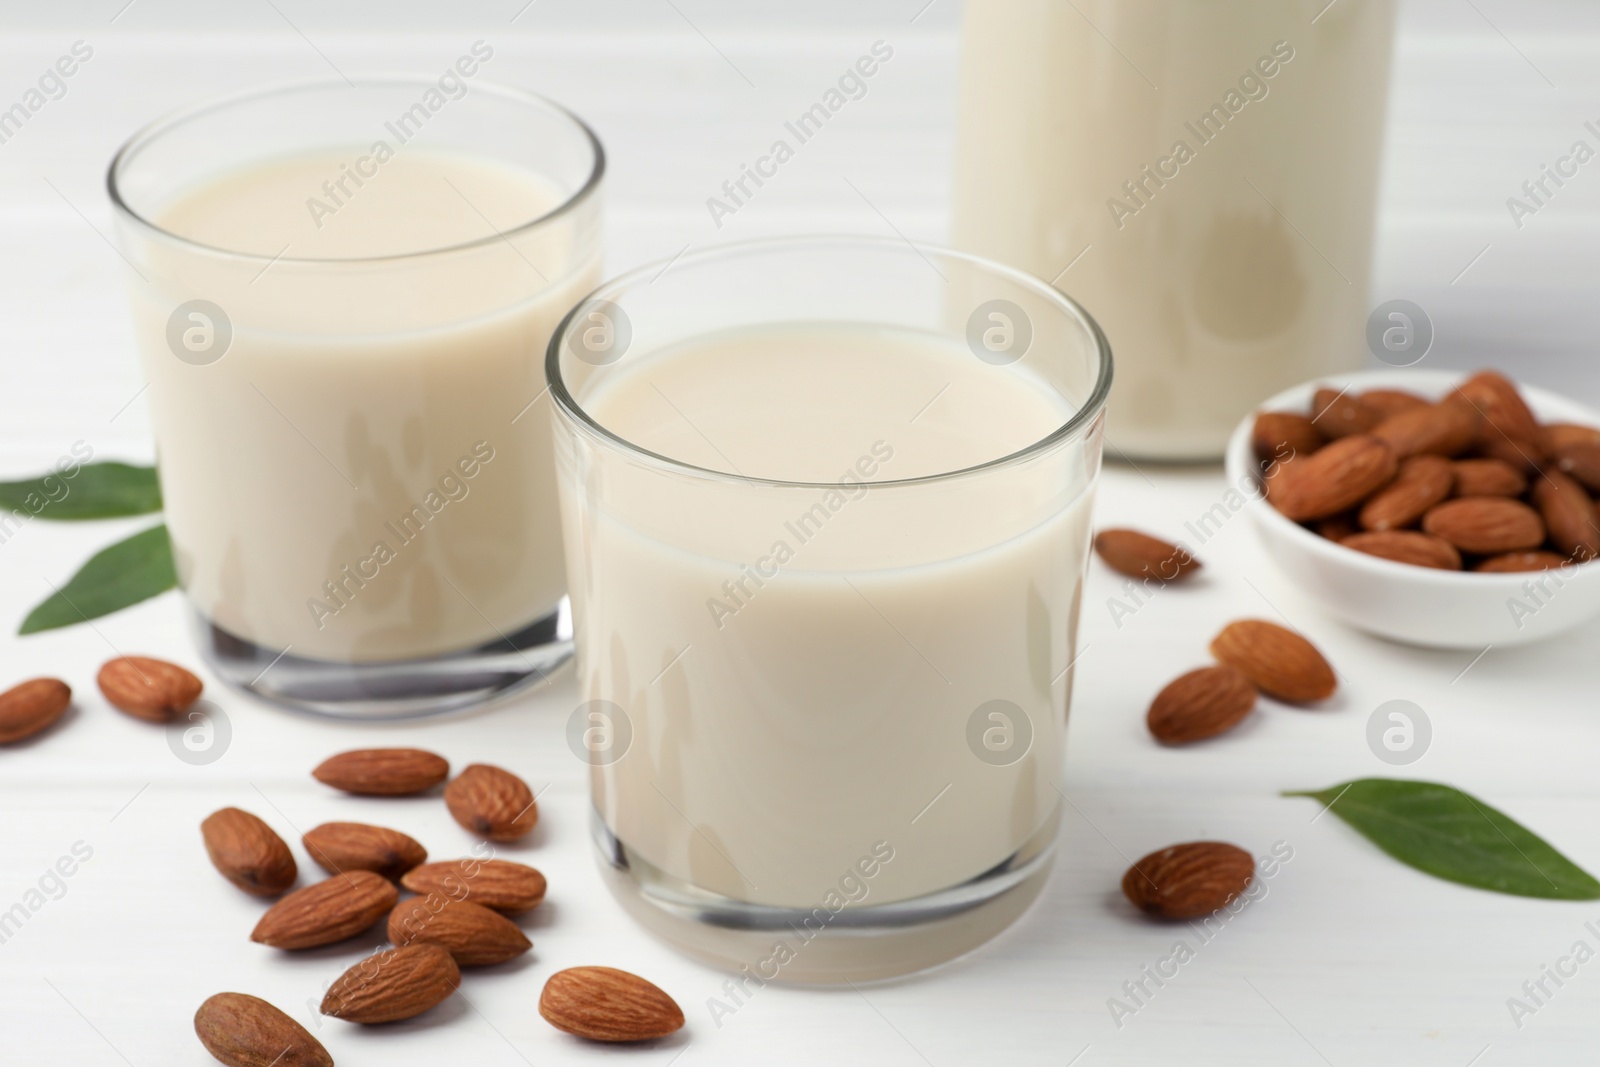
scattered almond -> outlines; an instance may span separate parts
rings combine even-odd
[[[295,1020],[268,1002],[246,994],[226,992],[213,995],[200,1006],[194,1017],[194,1029],[201,1043],[214,1058],[229,1067],[333,1067],[334,1061],[323,1046]]]
[[[1454,476],[1454,494],[1461,497],[1486,496],[1518,497],[1528,489],[1528,479],[1518,468],[1501,460],[1489,458],[1456,460],[1452,465]]]
[[[362,1024],[377,1024],[412,1018],[440,1004],[456,991],[460,982],[459,968],[449,951],[439,944],[417,943],[380,952],[353,966],[333,982],[325,994],[320,1009],[323,1014]]]
[[[42,677],[25,681],[0,694],[0,744],[8,744],[34,736],[58,721],[70,705],[71,688],[58,679]]]
[[[1417,522],[1426,511],[1449,496],[1454,482],[1454,475],[1450,461],[1438,455],[1418,454],[1401,460],[1395,480],[1369,498],[1359,512],[1359,524],[1366,530],[1379,531],[1406,528]]]
[[[1547,470],[1536,477],[1531,489],[1531,497],[1543,519],[1551,541],[1559,551],[1578,561],[1587,561],[1600,555],[1600,524],[1594,503],[1579,483],[1559,470]]]
[[[535,907],[545,898],[547,881],[540,871],[526,865],[504,860],[461,859],[427,864],[414,868],[403,876],[401,883],[407,890],[424,895],[436,893],[455,900],[468,900],[506,914],[522,913]]]
[[[1164,582],[1184,577],[1199,569],[1201,564],[1184,549],[1135,530],[1129,529],[1107,529],[1099,532],[1094,539],[1094,548],[1104,561],[1116,571],[1137,578],[1149,578]]]
[[[1565,557],[1553,552],[1540,550],[1508,553],[1491,557],[1480,562],[1472,569],[1481,573],[1514,573],[1538,571],[1564,566],[1569,562]]]
[[[214,812],[201,823],[202,836],[207,853],[214,867],[237,887],[253,895],[265,897],[276,896],[291,886],[297,878],[297,865],[286,843],[261,818],[237,808],[229,807]]]
[[[398,891],[390,881],[370,871],[353,871],[303,888],[278,901],[263,915],[251,935],[251,940],[287,950],[302,949],[333,943],[355,936],[381,920],[397,903]]]
[[[533,946],[522,930],[503,915],[484,906],[466,901],[455,901],[433,894],[402,902],[391,912],[387,926],[388,938],[397,946],[420,942],[435,943],[444,946],[460,966],[492,965],[504,962],[529,950]]]
[[[315,862],[331,873],[338,874],[354,870],[371,871],[393,881],[426,860],[427,852],[416,840],[396,830],[355,822],[333,822],[320,825],[303,835],[302,843]]]
[[[98,672],[97,683],[106,700],[120,710],[143,720],[165,723],[176,718],[199,698],[204,685],[199,678],[184,668],[162,660],[139,656],[124,656],[107,661]]]
[[[1268,500],[1290,519],[1303,522],[1327,517],[1353,507],[1390,482],[1397,472],[1398,462],[1392,450],[1385,442],[1369,435],[1354,435],[1338,440],[1307,456],[1297,457],[1278,466],[1276,476],[1266,482]]]
[[[1359,533],[1342,539],[1341,544],[1360,552],[1397,562],[1444,570],[1462,570],[1462,561],[1459,551],[1449,542],[1430,534],[1409,530],[1385,530]]]
[[[1229,843],[1203,841],[1175,845],[1149,854],[1132,865],[1123,877],[1122,888],[1127,899],[1146,913],[1170,920],[1188,920],[1210,915],[1247,890],[1254,874],[1254,861],[1248,852]]]
[[[1287,460],[1297,455],[1309,454],[1318,450],[1326,441],[1310,417],[1294,413],[1282,412],[1262,412],[1257,415],[1252,434],[1252,448],[1257,459],[1263,463]]]
[[[1211,650],[1218,660],[1240,670],[1260,691],[1284,701],[1299,703],[1322,700],[1332,695],[1337,686],[1336,676],[1329,663],[1311,643],[1296,633],[1274,623],[1261,620],[1242,620],[1231,623],[1220,632],[1211,644]]]
[[[1315,391],[1311,412],[1311,420],[1322,436],[1331,439],[1340,439],[1351,435],[1368,433],[1384,416],[1378,409],[1369,407],[1348,392],[1329,388],[1320,388]]]
[[[539,1013],[556,1028],[592,1040],[606,1042],[635,1042],[663,1037],[680,1030],[685,1021],[682,1011],[671,997],[653,984],[633,974],[612,968],[587,966],[571,968],[555,973],[546,983],[539,1002]]]
[[[1155,698],[1146,714],[1149,731],[1164,744],[1184,744],[1219,735],[1232,728],[1245,718],[1255,706],[1257,694],[1253,685],[1239,670],[1227,665],[1216,665],[1188,672],[1167,685]]]
[[[1453,400],[1398,412],[1387,417],[1370,432],[1389,444],[1400,458],[1418,454],[1432,454],[1448,457],[1458,455],[1472,445],[1478,433],[1479,416],[1470,405]]]
[[[409,795],[422,792],[446,780],[449,773],[449,764],[444,758],[425,750],[410,748],[378,748],[349,751],[333,756],[321,763],[312,773],[317,780],[338,789],[359,795],[392,796]]]
[[[496,766],[485,764],[472,764],[445,787],[444,798],[451,815],[466,829],[497,841],[515,840],[529,833],[537,822],[538,813],[532,791],[522,779]]]
[[[1545,539],[1545,526],[1539,514],[1519,501],[1501,497],[1456,498],[1437,505],[1424,516],[1422,525],[1426,532],[1450,542],[1462,551],[1477,554],[1495,554],[1537,548]]]

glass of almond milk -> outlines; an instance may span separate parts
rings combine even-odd
[[[133,268],[132,307],[156,439],[159,473],[178,574],[211,666],[226,679],[284,705],[342,716],[413,716],[468,706],[538,681],[572,651],[542,354],[561,315],[599,281],[602,148],[584,123],[551,101],[483,80],[494,51],[480,41],[437,78],[312,82],[258,91],[186,109],[138,133],[115,157],[108,178],[123,251]]]
[[[1111,358],[1100,329],[1075,303],[1033,276],[959,253],[870,238],[818,237],[756,242],[691,253],[608,282],[575,308],[552,339],[546,366],[557,411],[556,453],[582,700],[569,721],[568,742],[591,766],[595,837],[613,892],[644,925],[690,954],[739,973],[743,996],[767,981],[826,983],[888,977],[968,952],[1015,919],[1042,887],[1056,834],[1063,738]]]
[[[953,239],[957,246],[1025,269],[1071,293],[1095,314],[1117,350],[1119,383],[1108,413],[1107,446],[1111,454],[1163,460],[1218,460],[1233,426],[1261,400],[1308,378],[1355,368],[1365,359],[1368,288],[1394,17],[1394,0],[1004,0],[965,7]]]

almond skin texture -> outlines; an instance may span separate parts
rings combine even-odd
[[[229,1067],[334,1067],[334,1061],[323,1046],[295,1020],[265,1000],[241,993],[218,993],[207,999],[194,1015],[194,1028],[199,1041],[213,1057]]]
[[[1146,913],[1168,920],[1190,920],[1210,915],[1247,889],[1254,875],[1254,861],[1248,852],[1228,843],[1203,841],[1176,845],[1151,853],[1138,861],[1123,875],[1122,888],[1127,899]]]
[[[1238,669],[1225,665],[1215,665],[1186,673],[1167,685],[1155,698],[1147,712],[1147,725],[1151,733],[1164,744],[1184,744],[1219,735],[1232,728],[1249,715],[1256,703],[1257,693],[1251,682]]]
[[[1287,412],[1262,412],[1257,415],[1252,432],[1252,448],[1257,459],[1264,463],[1268,463],[1315,452],[1325,443],[1325,438],[1308,416]]]
[[[1600,552],[1600,525],[1594,503],[1576,480],[1558,470],[1550,470],[1536,476],[1530,495],[1545,523],[1551,541],[1559,551],[1580,562],[1594,559]]]
[[[1401,461],[1396,478],[1388,485],[1369,498],[1359,512],[1359,523],[1365,530],[1374,531],[1401,529],[1415,524],[1426,511],[1449,496],[1454,483],[1454,474],[1450,461],[1440,456],[1423,454],[1410,456]]]
[[[552,975],[544,987],[539,1004],[540,1014],[556,1028],[590,1040],[605,1042],[636,1042],[663,1037],[675,1032],[684,1025],[685,1020],[680,1008],[665,992],[646,980],[627,972],[607,967],[585,967],[569,968]]]
[[[472,764],[445,787],[444,799],[451,814],[459,824],[470,831],[498,841],[510,841],[525,836],[536,824],[538,815],[532,791],[522,779],[498,767],[485,764]]]
[[[1309,456],[1302,456],[1278,465],[1275,476],[1266,481],[1267,499],[1284,515],[1297,522],[1305,522],[1328,517],[1349,509],[1389,483],[1397,473],[1398,462],[1392,449],[1384,442],[1369,435],[1354,435],[1335,441]]]
[[[1477,436],[1478,447],[1486,455],[1502,459],[1527,471],[1535,469],[1543,457],[1542,434],[1536,418],[1523,400],[1515,385],[1498,372],[1484,371],[1472,376],[1456,390],[1456,394],[1468,400],[1483,417]]]
[[[443,945],[419,943],[380,952],[351,967],[330,986],[320,1006],[322,1014],[362,1024],[377,1024],[412,1018],[440,1004],[455,992],[460,982],[459,967]]]
[[[21,683],[0,694],[0,745],[22,740],[40,733],[58,721],[70,705],[72,691],[64,682],[53,678],[35,678]]]
[[[1417,394],[1402,390],[1386,389],[1375,389],[1360,394],[1359,399],[1363,406],[1378,411],[1382,417],[1386,417],[1400,412],[1428,406],[1432,402]]]
[[[1420,454],[1433,454],[1447,457],[1457,455],[1470,447],[1478,433],[1479,418],[1471,406],[1456,400],[1447,401],[1403,411],[1387,417],[1371,431],[1373,435],[1387,442],[1400,458]]]
[[[426,850],[414,839],[396,830],[361,823],[335,822],[320,825],[303,835],[302,843],[313,860],[330,873],[337,874],[355,870],[371,871],[391,880],[397,879],[426,860]]]
[[[1571,476],[1592,492],[1600,492],[1600,443],[1581,441],[1566,444],[1549,452],[1558,470]]]
[[[1298,703],[1317,701],[1331,696],[1337,687],[1336,677],[1329,663],[1309,641],[1284,627],[1264,620],[1241,620],[1228,624],[1211,643],[1211,652],[1220,661],[1241,671],[1260,691],[1284,701]]]
[[[1587,444],[1600,447],[1600,428],[1585,425],[1568,423],[1544,424],[1540,429],[1539,440],[1543,450],[1549,454],[1556,454],[1569,445],[1578,444]]]
[[[1396,562],[1444,570],[1462,570],[1462,559],[1457,549],[1447,541],[1422,532],[1407,530],[1388,530],[1359,533],[1343,539],[1340,543],[1354,550]]]
[[[1137,578],[1151,578],[1163,582],[1182,578],[1199,569],[1201,565],[1184,549],[1135,530],[1127,529],[1107,529],[1098,533],[1094,539],[1094,548],[1103,561],[1120,573]]]
[[[1452,465],[1454,474],[1454,494],[1461,497],[1480,496],[1519,497],[1528,487],[1527,477],[1516,467],[1501,460],[1489,458],[1475,458],[1455,461]]]
[[[1315,391],[1311,412],[1312,421],[1320,433],[1328,439],[1339,439],[1355,434],[1363,434],[1371,431],[1384,416],[1379,410],[1365,406],[1356,395],[1329,388],[1320,388]]]
[[[251,940],[286,950],[302,949],[334,943],[355,936],[381,920],[397,903],[398,891],[390,881],[372,872],[356,871],[338,875],[301,889],[280,900],[263,915],[251,935]]]
[[[535,908],[546,895],[547,883],[542,873],[532,867],[506,860],[463,859],[421,865],[406,873],[401,881],[405,888],[420,895],[439,894],[452,900],[467,900],[505,914],[516,914]]]
[[[97,676],[97,683],[106,700],[118,709],[143,720],[161,723],[172,721],[197,700],[204,685],[193,673],[172,663],[148,657],[128,656],[112,659],[103,665]]]
[[[1520,501],[1499,497],[1470,497],[1450,500],[1436,506],[1425,515],[1422,523],[1424,531],[1448,541],[1464,552],[1489,555],[1537,548],[1544,542],[1546,533],[1543,521],[1538,513]]]
[[[1538,551],[1514,552],[1491,557],[1481,562],[1473,569],[1480,573],[1517,573],[1544,570],[1563,566],[1569,561],[1557,553],[1540,550]]]
[[[349,751],[330,757],[313,770],[313,776],[324,784],[353,794],[379,796],[404,796],[423,792],[448,779],[449,765],[444,758],[425,750],[410,748],[381,748]]]
[[[520,928],[499,913],[477,904],[430,895],[401,902],[391,913],[387,925],[388,938],[397,946],[421,942],[439,944],[448,950],[459,966],[478,966],[502,963],[529,950],[533,946]]]
[[[253,895],[264,897],[276,896],[290,887],[297,878],[297,865],[286,843],[261,818],[240,809],[229,807],[210,814],[201,824],[202,838],[213,866],[237,887]]]

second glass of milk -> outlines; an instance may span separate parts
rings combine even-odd
[[[1073,302],[1032,276],[957,253],[862,237],[763,241],[692,253],[609,282],[575,308],[551,342],[547,367],[558,414],[556,451],[582,702],[569,723],[568,741],[591,762],[595,836],[612,890],[639,921],[685,951],[762,983],[863,981],[919,969],[968,951],[1013,921],[1036,895],[1047,873],[1061,801],[1058,785],[1111,355],[1097,325]]]
[[[259,91],[182,111],[137,134],[115,157],[109,179],[123,250],[137,273],[131,284],[134,322],[147,382],[166,517],[180,582],[195,612],[203,650],[219,674],[282,704],[339,715],[410,716],[469,705],[540,679],[571,651],[542,352],[559,318],[599,280],[601,147],[586,126],[555,103],[482,80],[493,50],[480,42],[436,79],[317,82]]]

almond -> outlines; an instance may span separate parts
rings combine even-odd
[[[1453,485],[1454,475],[1450,461],[1438,455],[1422,454],[1410,456],[1401,461],[1395,480],[1369,498],[1359,511],[1359,524],[1366,530],[1390,530],[1412,526],[1430,508],[1449,496]]]
[[[1137,578],[1149,578],[1164,582],[1187,576],[1202,566],[1187,551],[1180,547],[1131,529],[1108,529],[1098,533],[1093,541],[1095,550],[1107,564],[1120,573]]]
[[[1427,406],[1431,403],[1428,399],[1412,392],[1394,389],[1373,389],[1359,395],[1359,400],[1364,407],[1375,410],[1385,417],[1401,412]]]
[[[1422,526],[1426,532],[1450,542],[1464,552],[1490,555],[1538,547],[1545,540],[1545,526],[1539,514],[1520,501],[1499,497],[1466,497],[1447,501],[1434,507],[1424,516]]]
[[[1530,495],[1544,521],[1550,540],[1559,551],[1580,562],[1595,558],[1600,552],[1600,525],[1594,503],[1576,480],[1558,470],[1546,470],[1534,480]]]
[[[1186,920],[1211,915],[1247,889],[1254,875],[1254,860],[1248,852],[1231,844],[1211,840],[1175,845],[1149,854],[1132,865],[1122,879],[1122,889],[1127,899],[1146,913],[1170,920]]]
[[[397,887],[380,875],[367,871],[353,871],[303,888],[278,901],[263,915],[251,935],[251,940],[287,950],[302,949],[333,943],[352,937],[373,926],[392,909],[398,898]]]
[[[451,815],[464,828],[497,841],[515,840],[529,833],[537,822],[538,812],[532,792],[522,779],[498,767],[485,764],[472,764],[445,787],[444,798]]]
[[[1319,520],[1313,524],[1313,531],[1327,539],[1338,541],[1361,531],[1354,513],[1346,512],[1325,519]]]
[[[200,1006],[194,1017],[194,1029],[201,1043],[214,1058],[229,1067],[333,1067],[334,1061],[323,1046],[295,1020],[268,1002],[246,994],[226,992],[213,995]]]
[[[459,967],[444,946],[430,943],[418,943],[380,952],[351,967],[328,988],[320,1007],[322,1014],[362,1024],[377,1024],[412,1018],[440,1004],[455,992],[460,982]]]
[[[425,750],[410,748],[379,748],[349,751],[330,757],[311,772],[317,780],[340,790],[360,795],[395,796],[420,793],[446,780],[449,773],[449,764],[444,758]]]
[[[97,683],[106,700],[120,710],[146,721],[166,723],[176,718],[199,698],[204,686],[199,678],[184,668],[162,660],[139,656],[122,656],[106,662],[98,672]]]
[[[1343,539],[1340,544],[1357,551],[1396,562],[1445,570],[1462,570],[1462,560],[1458,550],[1449,542],[1429,534],[1410,530],[1387,530],[1359,533]]]
[[[291,886],[297,878],[297,865],[286,843],[261,818],[240,809],[229,807],[214,812],[201,823],[202,836],[207,853],[214,867],[237,887],[253,895],[265,897],[276,896]]]
[[[371,871],[392,880],[427,860],[426,850],[414,839],[396,830],[366,824],[349,822],[334,822],[320,825],[303,835],[302,843],[315,862],[329,872],[337,874],[355,870]]]
[[[387,926],[388,937],[396,946],[422,942],[439,944],[446,948],[460,966],[493,965],[511,959],[529,950],[533,946],[520,928],[499,913],[481,905],[465,901],[454,901],[435,894],[402,902],[391,912]]]
[[[425,864],[406,873],[401,880],[402,885],[413,892],[424,895],[437,893],[454,900],[468,900],[506,914],[520,913],[536,907],[544,898],[547,888],[546,878],[537,869],[514,862],[501,860],[463,859]]]
[[[1493,496],[1516,497],[1526,491],[1528,483],[1527,478],[1518,468],[1501,460],[1489,458],[1475,458],[1455,461],[1452,465],[1454,476],[1454,494],[1461,497],[1480,496]]]
[[[1558,470],[1570,475],[1592,492],[1600,492],[1600,443],[1581,441],[1562,445],[1549,453]]]
[[[1277,465],[1275,475],[1266,482],[1267,499],[1281,512],[1293,521],[1302,522],[1331,516],[1354,506],[1387,484],[1396,474],[1398,462],[1391,448],[1384,442],[1369,435],[1354,435],[1338,440],[1307,456],[1301,456]]]
[[[1473,569],[1481,573],[1517,573],[1543,570],[1565,566],[1569,561],[1558,553],[1542,550],[1531,551],[1515,552],[1493,556],[1477,564]]]
[[[1255,706],[1257,694],[1253,685],[1240,671],[1228,665],[1215,665],[1186,673],[1167,685],[1155,698],[1146,714],[1149,731],[1160,741],[1167,744],[1184,744],[1218,735],[1232,728],[1245,718]]]
[[[1532,470],[1543,459],[1542,434],[1537,420],[1522,398],[1515,385],[1498,372],[1482,371],[1464,381],[1455,394],[1468,400],[1483,416],[1477,435],[1480,450],[1486,455],[1503,459],[1526,470]]]
[[[1252,448],[1257,459],[1264,463],[1286,460],[1296,455],[1309,454],[1319,449],[1325,442],[1323,435],[1308,416],[1286,412],[1262,412],[1257,415],[1252,432]]]
[[[552,975],[543,989],[539,1004],[540,1014],[556,1028],[591,1040],[607,1042],[635,1042],[664,1037],[679,1030],[685,1021],[682,1011],[671,997],[653,984],[631,973],[607,967],[584,966],[567,969]]]
[[[1274,623],[1261,620],[1242,620],[1231,623],[1219,633],[1209,647],[1217,659],[1238,669],[1262,692],[1288,702],[1310,702],[1324,699],[1332,695],[1337,685],[1336,677],[1329,663],[1311,643],[1296,633]]]
[[[1454,400],[1399,412],[1387,417],[1371,431],[1373,435],[1387,442],[1400,458],[1423,453],[1449,457],[1459,454],[1471,446],[1478,432],[1479,418],[1470,405]]]
[[[12,743],[38,734],[59,720],[71,703],[71,688],[58,679],[42,677],[25,681],[0,694],[0,744]]]
[[[1322,436],[1331,439],[1338,439],[1355,434],[1368,433],[1384,417],[1378,409],[1366,407],[1356,396],[1345,391],[1328,388],[1320,388],[1315,391],[1311,412],[1312,421]]]
[[[1581,444],[1600,446],[1600,428],[1581,424],[1563,423],[1554,423],[1541,426],[1538,442],[1547,454],[1556,454],[1570,445]]]

